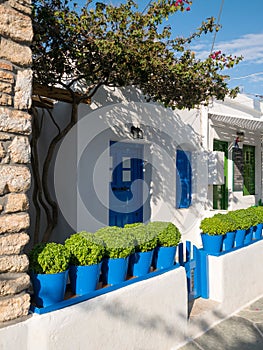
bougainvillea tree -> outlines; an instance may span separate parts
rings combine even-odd
[[[33,152],[34,157],[33,164],[37,170],[34,174],[37,185],[34,200],[36,207],[44,206],[48,225],[43,240],[48,240],[57,220],[57,206],[50,194],[48,187],[49,166],[56,146],[77,122],[77,106],[83,101],[93,97],[101,86],[123,87],[132,85],[140,89],[147,99],[162,103],[165,107],[178,108],[192,108],[202,103],[207,103],[213,97],[222,100],[226,95],[235,96],[237,89],[228,89],[224,68],[232,68],[241,58],[228,56],[216,51],[203,60],[198,59],[192,51],[187,48],[194,39],[202,35],[219,29],[215,22],[215,18],[210,18],[203,22],[197,30],[188,37],[173,37],[174,29],[168,25],[170,16],[179,11],[190,11],[192,2],[185,0],[160,0],[152,1],[145,11],[139,11],[135,1],[129,0],[122,4],[115,6],[89,0],[83,8],[78,8],[66,0],[33,0],[34,9],[33,15],[34,40],[32,45],[33,57],[34,83],[43,86],[60,86],[71,95],[72,112],[68,123],[62,131],[59,127],[57,134],[49,145],[41,176],[37,159],[37,138],[42,130],[35,110],[34,117]],[[37,210],[37,226],[35,236],[37,241],[39,225],[40,210]],[[51,120],[55,121],[50,112]]]

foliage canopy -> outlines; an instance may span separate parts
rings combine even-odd
[[[33,200],[36,211],[34,241],[38,243],[41,227],[42,207],[45,213],[47,223],[42,240],[48,241],[58,221],[58,206],[49,189],[50,166],[57,146],[78,120],[78,104],[85,100],[90,100],[101,86],[114,87],[133,86],[140,89],[148,100],[160,102],[166,107],[177,108],[192,108],[202,103],[207,104],[212,97],[223,100],[226,95],[234,97],[239,89],[229,89],[227,85],[227,77],[224,73],[225,68],[231,68],[240,61],[241,57],[227,56],[219,51],[213,52],[204,60],[199,59],[189,48],[189,44],[196,38],[219,29],[213,17],[204,21],[196,31],[188,37],[174,37],[174,32],[168,22],[173,14],[190,10],[192,2],[188,0],[153,0],[144,12],[139,11],[135,1],[129,0],[117,6],[89,0],[84,7],[78,8],[69,0],[33,0],[33,24],[34,36],[32,46],[33,60],[34,86],[61,87],[71,96],[72,108],[70,119],[62,129],[48,108],[48,114],[55,128],[55,135],[48,146],[42,169],[39,164],[38,144],[44,122],[34,105],[32,109],[33,115],[32,148],[32,165],[34,180]]]
[[[129,0],[119,6],[107,5],[101,2],[87,1],[87,5],[79,9],[67,0],[33,0],[34,6],[33,16],[34,40],[32,45],[34,78],[36,82],[49,86],[60,85],[67,89],[73,94],[76,89],[81,89],[82,98],[92,97],[101,85],[120,87],[131,85],[138,87],[151,100],[160,102],[167,106],[175,108],[191,108],[203,102],[207,102],[212,96],[222,100],[228,93],[232,96],[236,95],[237,89],[229,90],[227,86],[226,77],[221,71],[225,68],[231,68],[242,58],[223,55],[220,51],[212,53],[204,60],[196,58],[195,53],[186,48],[191,41],[203,34],[219,29],[213,17],[206,20],[201,25],[189,38],[173,37],[171,27],[164,24],[174,12],[189,10],[192,2],[185,0],[160,0],[152,1],[150,6],[143,12],[139,11],[135,1]]]

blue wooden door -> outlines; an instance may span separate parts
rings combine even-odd
[[[118,226],[123,227],[126,223],[143,222],[143,200],[142,181],[135,181],[138,180],[143,180],[143,145],[137,144],[132,144],[121,142],[111,142],[110,145],[111,167],[111,172],[112,176],[110,185],[109,204],[110,209],[109,212],[109,226]]]
[[[191,205],[192,183],[192,175],[191,164],[190,159],[191,161],[191,156],[190,152],[179,150],[177,150],[176,161],[176,168],[177,172],[176,181],[176,207],[179,208],[187,208]]]

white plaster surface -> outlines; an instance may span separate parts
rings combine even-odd
[[[263,294],[263,268],[262,270],[263,258],[262,252],[263,246],[263,240],[219,257],[209,256],[209,280],[210,298],[221,303],[220,309],[228,315],[239,309]]]
[[[193,312],[191,312],[187,330],[186,342],[203,334],[210,329],[260,297],[263,295],[263,273],[261,268],[263,260],[262,255],[263,242],[261,241],[238,250],[219,257],[209,256],[209,279],[210,299],[198,299],[194,301]]]
[[[144,181],[149,190],[145,196],[144,210],[144,221],[172,221],[179,227],[186,239],[195,241],[199,235],[199,218],[203,213],[206,200],[207,171],[207,161],[203,161],[203,157],[198,136],[191,126],[183,123],[177,113],[152,103],[128,102],[123,100],[119,103],[113,103],[90,111],[90,107],[81,105],[79,111],[80,120],[63,141],[60,147],[55,164],[55,191],[61,212],[66,220],[75,231],[85,230],[93,232],[102,226],[108,225],[109,199],[109,184],[111,180],[109,148],[110,141],[120,141],[128,143],[139,143],[144,145]],[[188,209],[175,209],[176,191],[181,191],[176,186],[176,152],[177,148],[192,152],[192,169],[193,173],[192,182],[192,206]],[[143,129],[144,139],[138,141],[130,138],[129,133],[130,125],[138,125]],[[60,229],[58,225],[55,235],[61,239],[70,233]],[[75,144],[76,153],[70,151]],[[54,113],[60,115],[59,107]],[[72,163],[72,171],[69,171]]]
[[[224,102],[215,101],[208,107],[187,111],[172,111],[154,103],[146,103],[140,92],[135,89],[117,89],[101,88],[90,106],[82,104],[79,107],[79,121],[63,141],[60,147],[56,158],[51,166],[51,175],[54,169],[54,177],[50,175],[50,188],[59,204],[59,213],[58,224],[51,239],[62,242],[72,233],[81,230],[93,232],[109,223],[109,206],[110,160],[109,145],[111,140],[116,141],[139,143],[144,144],[144,181],[149,190],[143,197],[144,207],[144,221],[172,221],[182,231],[182,241],[191,240],[195,245],[200,245],[200,222],[203,217],[211,216],[213,187],[209,183],[208,154],[213,148],[213,138],[229,142],[228,178],[229,200],[229,210],[245,208],[258,202],[262,195],[261,134],[263,128],[262,117],[263,103],[259,104],[246,96],[240,95],[234,100],[226,98]],[[242,192],[233,192],[231,149],[238,129],[245,132],[244,144],[256,146],[256,195],[244,196]],[[180,191],[180,186],[176,186],[176,151],[178,147],[191,152],[192,180],[192,203],[189,209],[176,209],[176,192]],[[56,131],[45,117],[44,134],[40,141],[40,159],[42,159],[50,141]],[[54,116],[61,127],[69,120],[70,106],[64,103],[57,103],[54,109]],[[130,125],[140,126],[145,137],[141,140],[133,140],[130,136]],[[218,178],[218,167],[215,167],[212,178]],[[32,228],[35,215],[31,205]],[[219,115],[219,119],[215,120],[211,118],[211,114]],[[45,218],[40,226],[45,228]],[[255,130],[255,120],[259,128]]]
[[[24,322],[0,329],[0,350],[70,350],[74,349],[83,350],[163,350],[175,348],[182,343],[185,337],[187,326],[187,300],[186,281],[184,269],[181,267],[159,276],[133,284],[112,292],[67,308],[43,315],[36,315]]]

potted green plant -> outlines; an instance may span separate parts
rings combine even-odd
[[[146,229],[150,230],[156,234],[157,238],[157,246],[155,249],[153,259],[153,267],[159,269],[167,268],[173,266],[175,261],[176,248],[179,243],[181,238],[181,234],[179,230],[173,223],[169,222],[162,222],[158,221],[156,222],[151,222],[147,224]]]
[[[234,227],[234,222],[225,218],[223,220],[222,216],[215,215],[215,216],[209,218],[205,218],[201,221],[200,226],[201,231],[201,236],[204,250],[205,250],[209,253],[218,253],[222,250],[223,240],[223,236],[228,232],[232,231],[232,227]]]
[[[223,214],[219,213],[214,215],[215,218],[218,218],[223,221],[224,225],[224,230],[227,230],[225,234],[223,235],[222,250],[225,251],[230,251],[234,246],[236,231],[236,226],[235,221],[227,214],[229,213]]]
[[[34,292],[35,301],[38,307],[45,307],[54,304],[63,300],[64,298],[68,274],[68,270],[70,259],[70,253],[64,245],[52,242],[53,243],[42,243],[35,245],[29,253],[29,269]]]
[[[82,295],[95,290],[97,286],[100,274],[101,264],[102,258],[104,257],[105,249],[103,241],[94,235],[94,234],[83,231],[82,232],[76,233],[72,235],[65,241],[65,245],[70,252],[71,256],[70,261],[69,274],[72,292],[75,294]]]
[[[103,240],[105,248],[105,257],[102,264],[102,280],[104,284],[116,284],[122,282],[126,279],[129,259],[130,255],[134,252],[134,240],[133,236],[122,228],[114,226],[109,226],[101,228],[94,235]]]
[[[227,214],[231,217],[235,223],[236,232],[235,241],[235,247],[241,247],[249,241],[251,241],[252,237],[252,232],[250,231],[250,227],[254,225],[253,224],[255,218],[252,218],[252,215],[249,215],[246,209],[237,209],[239,210],[231,211]]]
[[[151,267],[153,256],[154,250],[157,245],[157,234],[152,230],[148,230],[144,224],[139,225],[135,225],[132,227],[129,225],[125,226],[123,231],[128,232],[133,235],[134,239],[135,251],[130,257],[128,273],[133,276],[142,276],[149,273]]]

